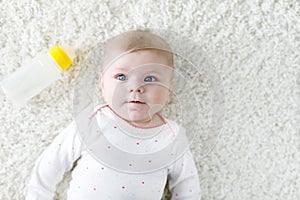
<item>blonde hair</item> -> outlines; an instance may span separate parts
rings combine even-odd
[[[144,50],[150,50],[155,52],[161,55],[166,57],[168,59],[170,66],[173,66],[173,56],[172,51],[168,43],[158,36],[152,33],[148,30],[134,30],[132,31],[124,32],[110,39],[107,44],[104,52],[104,56],[103,60],[102,69],[106,68],[113,60],[117,58],[121,55],[126,52],[132,52]]]

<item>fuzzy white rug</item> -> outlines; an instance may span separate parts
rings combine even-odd
[[[214,199],[234,200],[239,199],[260,199],[269,200],[278,199],[293,200],[300,199],[300,167],[299,94],[300,80],[299,75],[300,67],[300,6],[298,0],[275,0],[253,1],[248,0],[218,1],[188,0],[183,3],[179,1],[149,0],[94,1],[65,0],[67,1],[1,0],[0,5],[0,81],[8,76],[39,51],[46,50],[57,44],[69,44],[77,48],[77,57],[73,66],[64,74],[63,78],[37,96],[24,108],[16,108],[7,101],[1,90],[0,95],[0,200],[23,199],[31,171],[36,159],[65,125],[73,119],[73,97],[76,78],[89,53],[113,35],[136,28],[159,28],[172,30],[185,38],[190,38],[205,50],[223,86],[226,109],[225,118],[222,124],[221,137],[214,149],[206,158],[201,158],[200,141],[191,145],[199,172],[203,199],[209,200]],[[57,199],[65,199],[65,193],[70,176],[66,175],[64,181],[59,185]],[[203,120],[210,121],[210,114],[203,112]],[[204,111],[209,112],[209,102],[202,105]],[[195,96],[206,98],[203,92]],[[205,132],[206,124],[199,128]],[[194,82],[195,87],[199,82]]]

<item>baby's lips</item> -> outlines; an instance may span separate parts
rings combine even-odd
[[[142,104],[146,104],[144,102],[135,100],[131,100],[133,101],[129,101],[129,103]]]

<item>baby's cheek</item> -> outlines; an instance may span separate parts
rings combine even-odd
[[[113,90],[110,90],[108,87],[104,92],[103,90],[103,95],[106,102],[107,103],[110,105],[113,104],[113,103],[115,100],[113,99],[117,99],[114,94]]]
[[[153,95],[153,98],[155,102],[162,105],[165,104],[168,99],[169,95],[168,89],[164,88],[162,88],[158,90],[155,93],[155,95]]]

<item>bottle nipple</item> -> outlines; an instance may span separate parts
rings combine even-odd
[[[73,48],[69,46],[55,46],[48,51],[49,53],[55,61],[60,67],[63,71],[67,70],[71,65],[75,56],[75,52]]]

